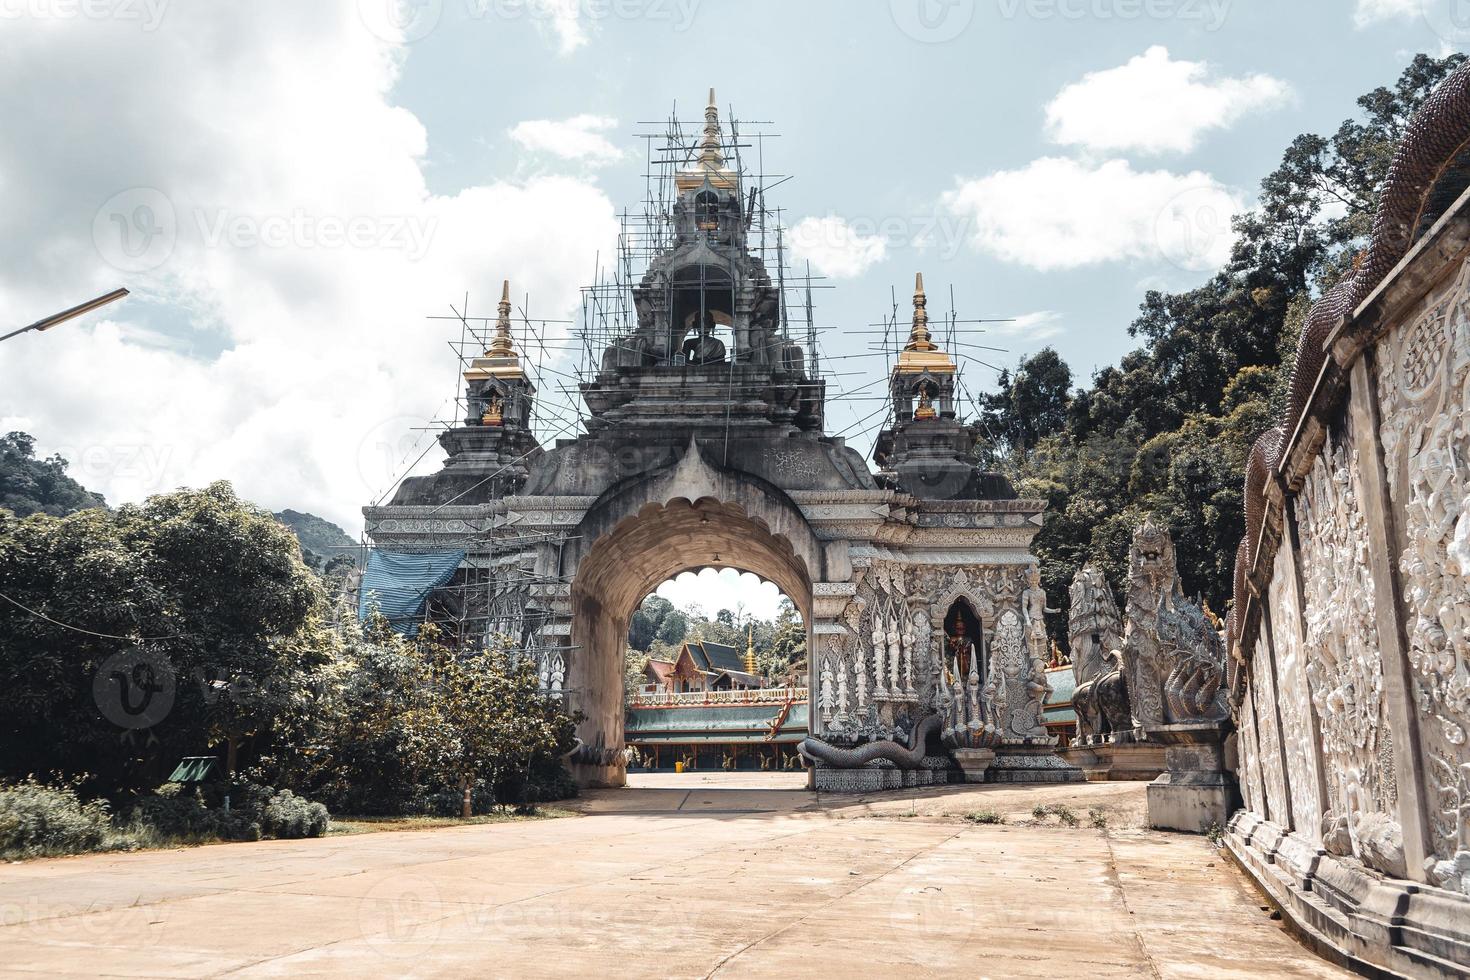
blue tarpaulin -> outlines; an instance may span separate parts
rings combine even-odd
[[[421,553],[400,553],[371,549],[361,584],[359,603],[359,617],[365,619],[374,606],[387,618],[395,631],[411,636],[416,635],[426,599],[432,591],[448,583],[465,557],[465,551]]]

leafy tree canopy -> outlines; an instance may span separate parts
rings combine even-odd
[[[328,640],[320,625],[322,590],[302,563],[296,540],[270,514],[240,500],[225,482],[199,490],[182,490],[112,511],[91,508],[61,518],[37,513],[23,519],[0,510],[0,607],[0,773],[13,777],[55,771],[67,776],[90,773],[102,793],[158,784],[180,757],[262,730],[303,695],[299,678],[328,655]]]
[[[1184,588],[1222,611],[1230,598],[1234,555],[1244,527],[1242,483],[1249,448],[1280,414],[1302,323],[1312,302],[1350,270],[1367,241],[1393,153],[1412,115],[1436,85],[1466,59],[1456,53],[1442,59],[1418,54],[1393,86],[1380,87],[1358,99],[1359,117],[1344,121],[1330,138],[1306,133],[1287,146],[1279,166],[1262,181],[1258,207],[1232,221],[1237,237],[1229,263],[1199,287],[1179,293],[1147,292],[1128,331],[1141,345],[1092,377],[1091,385],[1071,390],[1071,371],[1050,347],[1022,360],[977,407],[991,439],[988,461],[1010,475],[1021,493],[1048,501],[1047,520],[1034,545],[1050,600],[1062,610],[1049,623],[1054,637],[1066,637],[1067,586],[1083,562],[1098,561],[1117,588],[1123,583],[1132,528],[1151,510],[1172,527]]]

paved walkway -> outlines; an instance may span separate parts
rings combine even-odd
[[[39,861],[0,867],[0,971],[8,975],[92,976],[586,976],[603,977],[964,976],[1336,977],[1345,975],[1304,951],[1272,921],[1228,859],[1199,837],[1151,833],[1133,826],[1143,798],[1140,784],[1099,784],[1051,788],[956,787],[855,802],[776,785],[646,776],[648,787],[594,794],[580,804],[585,816],[555,820]],[[1061,800],[1084,816],[1079,829],[1019,826],[1036,802]],[[954,815],[983,809],[1007,813],[1009,825],[976,825]],[[1088,827],[1087,805],[1103,813],[1107,829]]]

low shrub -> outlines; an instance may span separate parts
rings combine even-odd
[[[107,804],[103,801],[81,802],[73,785],[48,786],[29,778],[16,784],[0,785],[0,856],[11,859],[78,853],[100,849],[106,843],[111,825]]]
[[[1005,822],[1004,816],[996,811],[988,809],[973,811],[964,814],[964,819],[972,823],[986,825],[999,825]]]
[[[325,806],[283,790],[248,782],[231,785],[220,783],[193,789],[171,782],[118,808],[125,818],[113,819],[107,801],[81,802],[74,785],[49,786],[32,779],[9,785],[0,784],[0,859],[17,859],[109,850],[124,850],[218,841],[257,841],[264,837],[289,838],[321,837],[327,833],[330,816]],[[231,806],[227,811],[223,804],[228,790]]]
[[[329,813],[324,805],[296,796],[289,790],[281,790],[273,796],[260,812],[260,825],[265,834],[271,837],[289,839],[325,836],[329,822]]]
[[[178,784],[165,784],[153,794],[139,799],[129,814],[130,827],[136,832],[151,832],[161,841],[174,841],[182,843],[194,843],[211,840],[252,841],[262,839],[262,825],[246,813],[207,807],[199,791],[191,792]]]

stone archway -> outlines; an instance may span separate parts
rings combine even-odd
[[[773,532],[766,521],[750,515],[741,504],[702,497],[692,501],[680,497],[665,504],[649,503],[596,540],[578,563],[571,591],[571,640],[576,652],[570,659],[567,681],[568,707],[585,715],[578,732],[585,745],[598,747],[604,758],[573,765],[579,783],[594,786],[621,786],[626,776],[620,754],[623,747],[623,664],[630,617],[640,601],[660,583],[681,572],[704,567],[732,567],[770,580],[797,605],[810,636],[812,615],[812,577],[805,562],[785,536]]]

